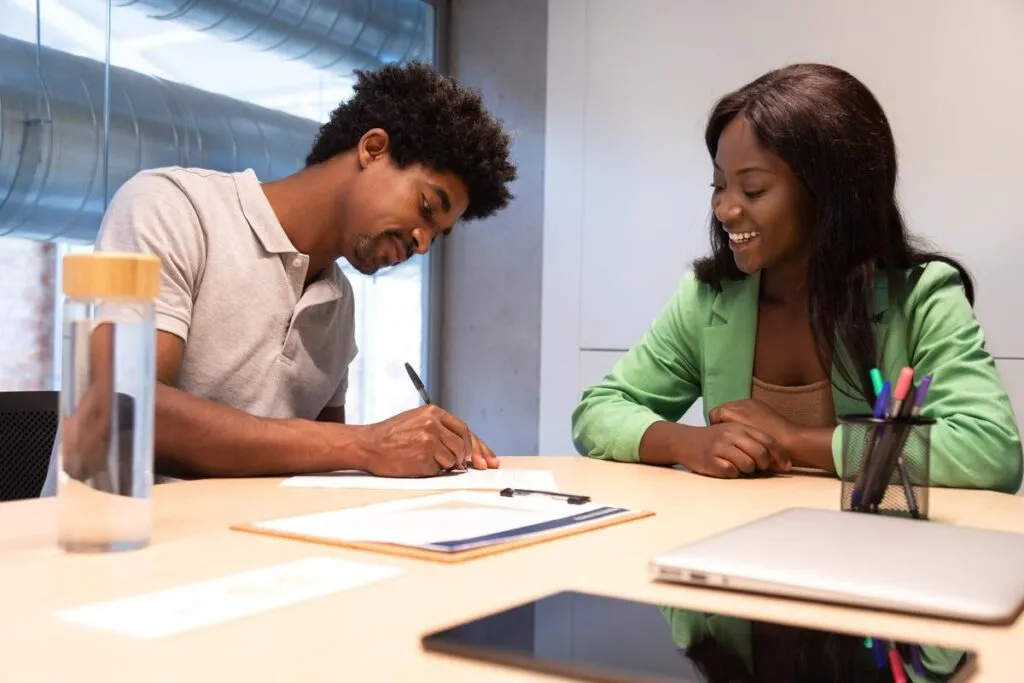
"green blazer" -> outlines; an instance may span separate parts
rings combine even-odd
[[[893,302],[885,276],[877,277],[873,292],[874,324],[881,355],[878,365],[884,376],[894,381],[903,366],[914,367],[917,378],[931,373],[933,379],[922,415],[937,419],[931,433],[931,477],[933,485],[1016,492],[1021,487],[1023,466],[1020,434],[1008,397],[965,293],[958,272],[946,263],[933,262],[909,271],[904,302]],[[750,398],[759,297],[760,274],[724,283],[721,293],[697,281],[692,272],[684,276],[676,293],[649,330],[600,383],[587,389],[572,416],[573,443],[583,456],[637,463],[640,440],[648,427],[659,420],[678,421],[699,396],[703,400],[704,416],[721,403]],[[844,381],[832,370],[833,397],[836,414],[870,414],[872,406],[841,391]],[[839,427],[833,435],[832,448],[837,471],[841,471],[841,440]],[[845,387],[854,397],[860,393]]]

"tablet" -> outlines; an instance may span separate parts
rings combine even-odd
[[[566,590],[425,635],[421,641],[425,650],[589,681],[632,683],[728,681],[734,683],[818,681],[822,683],[873,683],[894,681],[892,661],[898,661],[908,680],[969,681],[977,663],[973,653],[921,643],[895,642],[865,634],[820,630],[626,599]]]

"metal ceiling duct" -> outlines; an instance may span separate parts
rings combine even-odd
[[[36,65],[36,44],[0,36],[0,235],[15,235],[43,240],[94,241],[104,211],[103,144],[104,65],[100,62],[47,48],[41,50],[41,84]],[[262,180],[278,179],[299,169],[320,125],[316,122],[121,68],[111,67],[109,135],[109,177],[106,185],[110,194],[140,169],[177,165],[231,171],[252,168]]]
[[[142,6],[153,19],[179,21],[193,28],[229,41],[244,42],[257,50],[270,51],[285,60],[298,60],[315,67],[347,74],[354,68],[374,68],[386,63],[418,59],[431,61],[433,7],[422,0],[113,0],[114,6]]]

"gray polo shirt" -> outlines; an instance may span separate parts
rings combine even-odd
[[[309,259],[291,244],[252,171],[229,173],[175,167],[143,171],[119,188],[106,212],[96,243],[97,251],[150,252],[162,261],[162,289],[155,308],[157,329],[176,335],[186,343],[177,387],[191,394],[263,417],[315,419],[325,406],[344,406],[349,365],[357,353],[354,331],[354,307],[352,286],[336,263],[304,287]]]
[[[264,417],[315,419],[325,406],[344,406],[349,364],[356,355],[352,286],[336,264],[304,287],[309,259],[290,243],[252,170],[231,174],[196,169],[168,168],[141,172],[119,189],[106,213],[96,244],[99,251],[144,251],[158,256],[162,262],[162,289],[156,305],[156,327],[186,340],[178,387],[194,395]]]

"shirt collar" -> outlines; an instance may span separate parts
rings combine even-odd
[[[271,254],[299,253],[285,232],[265,195],[259,180],[251,168],[233,176],[241,208],[253,232],[265,250]]]

